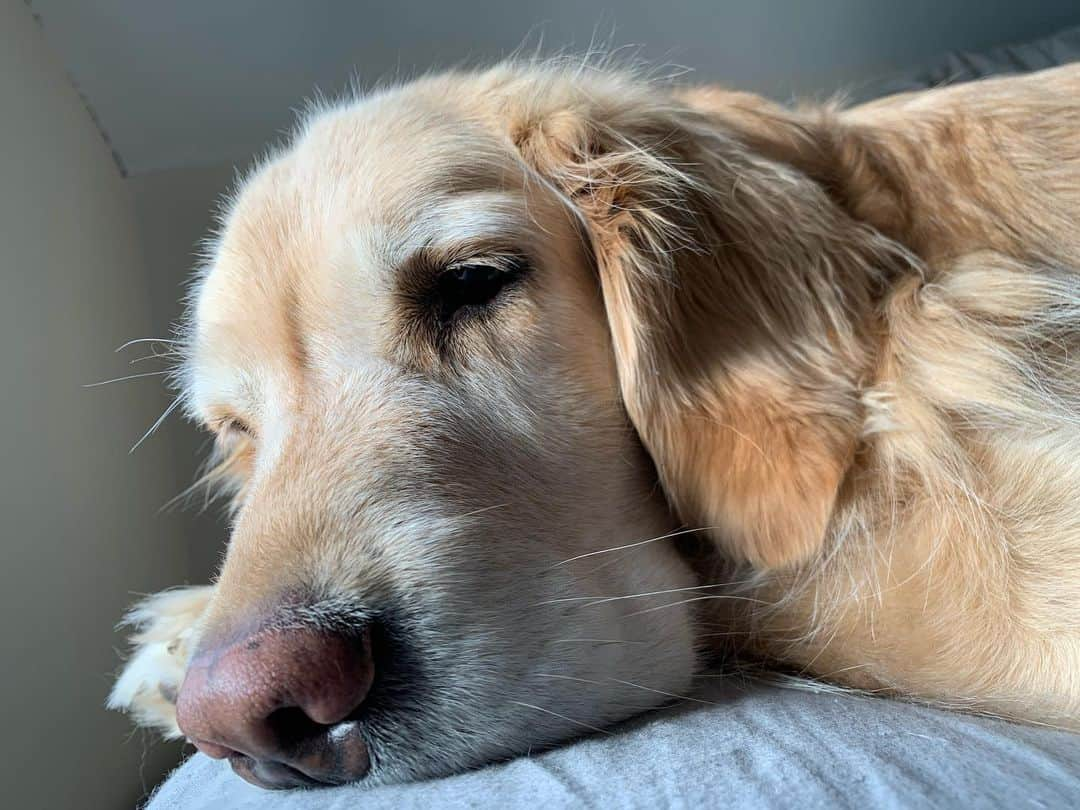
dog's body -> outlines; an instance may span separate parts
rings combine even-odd
[[[400,626],[446,653],[439,666],[476,680],[462,653],[485,660],[491,681],[520,679],[521,693],[478,688],[492,722],[435,757],[387,729],[431,733],[425,717],[401,720],[376,693],[364,740],[378,756],[371,774],[385,780],[443,773],[603,725],[689,689],[709,641],[733,642],[742,653],[845,684],[1023,720],[1080,728],[1080,66],[892,98],[847,111],[786,111],[755,97],[708,88],[672,91],[611,73],[512,64],[483,73],[436,76],[316,118],[292,150],[257,172],[233,207],[196,305],[188,379],[192,412],[232,441],[227,472],[240,475],[239,515],[220,583],[182,600],[150,602],[140,617],[147,633],[113,700],[174,731],[170,702],[191,650],[169,642],[185,633],[211,647],[289,602],[379,605],[408,591],[410,610],[440,617],[440,642],[414,617]],[[721,552],[708,582],[697,583],[667,543],[644,541],[683,527],[702,529]],[[495,266],[514,280],[481,301],[473,278]],[[205,738],[203,716],[181,694],[181,711]],[[453,692],[439,717],[472,698]],[[673,515],[649,484],[657,473]],[[187,619],[168,627],[175,604]]]
[[[863,408],[862,439],[830,517],[826,541],[803,565],[761,576],[752,594],[769,604],[741,611],[734,623],[764,655],[844,683],[1037,722],[1080,727],[1080,425],[1080,104],[1080,67],[1067,67],[1022,78],[1001,79],[884,100],[834,116],[813,112],[796,116],[709,90],[694,93],[693,102],[736,127],[751,146],[816,178],[847,211],[916,254],[920,271],[891,282],[874,329],[875,355],[857,387]],[[746,114],[731,111],[748,102]]]

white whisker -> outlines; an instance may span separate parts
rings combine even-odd
[[[683,695],[649,687],[616,678],[609,678],[609,680],[621,684],[677,699],[716,706],[721,705],[717,702]]]
[[[170,373],[167,371],[155,371],[132,374],[88,384],[83,384],[82,388],[90,388],[97,387],[119,382],[147,377],[164,375]]]
[[[763,600],[747,597],[735,595],[706,595],[692,598],[636,611],[625,615],[626,619],[627,618],[659,610],[705,600],[714,600],[725,599],[735,601],[741,601],[764,605],[770,604]]]
[[[624,595],[608,596],[591,595],[587,596],[563,597],[556,598],[539,603],[535,606],[572,602],[590,602],[585,607],[601,604],[608,602],[661,595],[672,593],[700,591],[716,588],[732,587],[749,583],[752,580],[733,580],[727,582],[690,586]]]
[[[618,596],[604,597],[598,598],[583,607],[587,607],[621,600],[639,598],[682,592],[690,592],[716,588],[730,587],[734,585],[743,584],[739,582],[727,582],[708,585],[700,585],[669,589]]]
[[[592,684],[595,685],[602,686],[605,684],[599,681],[573,676],[545,673],[534,673],[538,677],[549,678],[562,680],[566,680]]]
[[[608,644],[618,643],[631,644],[649,644],[653,642],[642,640],[612,639],[595,638],[566,638],[562,639],[555,639],[550,643],[585,643]]]
[[[133,359],[129,361],[129,365],[133,365],[147,360],[156,359],[167,359],[179,357],[178,353],[171,351],[161,353],[154,353]]]
[[[138,441],[130,448],[129,454],[134,453],[137,448],[151,435],[156,431],[165,420],[181,403],[183,397],[177,396]]]
[[[459,516],[459,518],[465,518],[502,508],[504,508],[510,505],[509,503],[504,503],[502,504],[497,504],[481,508],[471,511]]]
[[[615,547],[584,553],[555,564],[550,567],[554,568],[589,557],[642,546],[647,544],[701,531],[717,530],[720,527],[702,527],[698,528],[680,530],[659,536],[636,542]]]
[[[612,735],[611,731],[575,719],[536,705],[520,701],[512,700],[511,703],[538,711],[557,717],[566,721],[589,729],[593,731],[608,735]]]
[[[161,338],[141,338],[128,341],[113,350],[115,352],[119,352],[133,345],[144,343],[150,343],[177,344],[181,341]]]
[[[613,683],[631,687],[672,698],[680,700],[716,706],[721,704],[711,701],[658,689],[613,677],[608,677],[606,681],[598,681],[574,676],[545,673],[535,673],[540,677],[586,683],[599,686],[603,686]]]

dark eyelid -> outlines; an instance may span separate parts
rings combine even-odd
[[[400,308],[399,344],[408,357],[420,357],[404,347],[413,346],[434,347],[438,356],[445,360],[451,356],[460,330],[468,322],[483,322],[488,314],[486,307],[466,305],[456,308],[446,307],[446,289],[452,286],[452,274],[470,265],[505,270],[506,278],[502,288],[513,297],[515,288],[527,283],[535,264],[525,252],[509,244],[496,244],[491,240],[484,244],[477,243],[446,246],[427,245],[418,250],[399,266],[395,286]]]
[[[507,289],[517,284],[526,273],[528,266],[523,259],[513,255],[488,255],[483,257],[466,260],[444,267],[433,282],[432,294],[437,308],[437,314],[441,322],[448,324],[460,314],[488,307]],[[463,288],[459,285],[469,270],[476,270],[490,274],[475,280],[482,285],[486,282],[488,287],[481,286],[477,300],[470,300],[469,292],[477,293],[476,287],[467,286]],[[462,288],[464,295],[455,295]]]
[[[249,436],[253,435],[253,432],[247,422],[238,418],[234,418],[230,421],[229,425],[232,429]]]
[[[420,303],[430,296],[432,288],[445,273],[472,263],[504,268],[521,275],[533,265],[531,258],[523,252],[510,246],[487,244],[468,243],[450,246],[424,245],[413,253],[400,265],[397,275],[396,288],[406,301]]]
[[[246,436],[252,437],[255,435],[247,422],[239,417],[226,416],[211,419],[206,426],[213,432],[221,436],[223,436],[231,431],[240,433]]]

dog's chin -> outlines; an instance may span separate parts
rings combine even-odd
[[[496,734],[461,733],[442,724],[437,729],[420,723],[406,723],[401,725],[376,726],[365,728],[365,735],[372,740],[370,751],[371,765],[367,773],[351,783],[365,788],[446,778],[530,754],[536,754],[570,742],[589,732],[581,728],[569,729],[560,734],[544,737],[538,736],[536,728],[523,725],[517,728],[509,727]],[[403,738],[407,735],[418,734],[409,742]]]
[[[369,760],[367,771],[358,778],[342,780],[365,788],[448,777],[531,753],[535,754],[610,728],[671,701],[671,696],[689,693],[693,679],[692,654],[675,657],[684,662],[675,672],[656,669],[652,678],[640,671],[602,686],[589,673],[552,680],[556,688],[520,668],[494,672],[463,665],[457,669],[425,666],[423,655],[410,659],[404,644],[395,645],[395,638],[388,633],[377,645],[397,650],[400,666],[386,671],[373,687],[370,698],[356,718]],[[484,650],[462,648],[446,654],[462,663],[484,658]],[[546,672],[558,666],[554,661],[546,665],[532,661],[527,666]],[[306,787],[334,784],[333,779]],[[658,690],[629,685],[630,681]]]
[[[355,784],[366,788],[450,777],[526,755],[536,755],[585,737],[610,732],[634,717],[674,702],[674,698],[655,694],[649,699],[621,707],[619,711],[597,711],[598,716],[553,728],[535,719],[557,714],[572,718],[574,711],[580,712],[580,706],[563,706],[557,703],[548,704],[551,708],[541,706],[541,699],[533,697],[539,709],[531,708],[516,718],[516,725],[507,725],[493,733],[460,733],[442,723],[437,727],[423,723],[402,723],[397,725],[371,726],[365,729],[365,736],[371,740],[371,769]],[[476,719],[474,728],[484,725],[483,719]]]

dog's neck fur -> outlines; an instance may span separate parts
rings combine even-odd
[[[1080,118],[1066,88],[1052,88],[1050,104],[1032,109],[1004,106],[992,85],[957,89],[936,105],[897,99],[843,113],[828,109],[787,111],[753,96],[709,89],[691,91],[683,97],[755,153],[794,170],[823,190],[840,218],[862,224],[899,247],[912,261],[894,264],[883,288],[879,266],[867,273],[874,297],[856,334],[865,364],[855,379],[861,425],[819,545],[750,575],[750,601],[736,611],[735,625],[755,652],[846,683],[1030,718],[1033,704],[1024,697],[1038,690],[1043,722],[1074,727],[1079,722],[1080,594],[1074,577],[1048,577],[1050,568],[1080,569],[1080,476],[1073,459],[1080,446],[1075,420],[1080,369],[1074,359],[1080,301]],[[831,245],[837,261],[862,261],[846,244]],[[1028,143],[1000,136],[1007,130],[1026,133]]]

